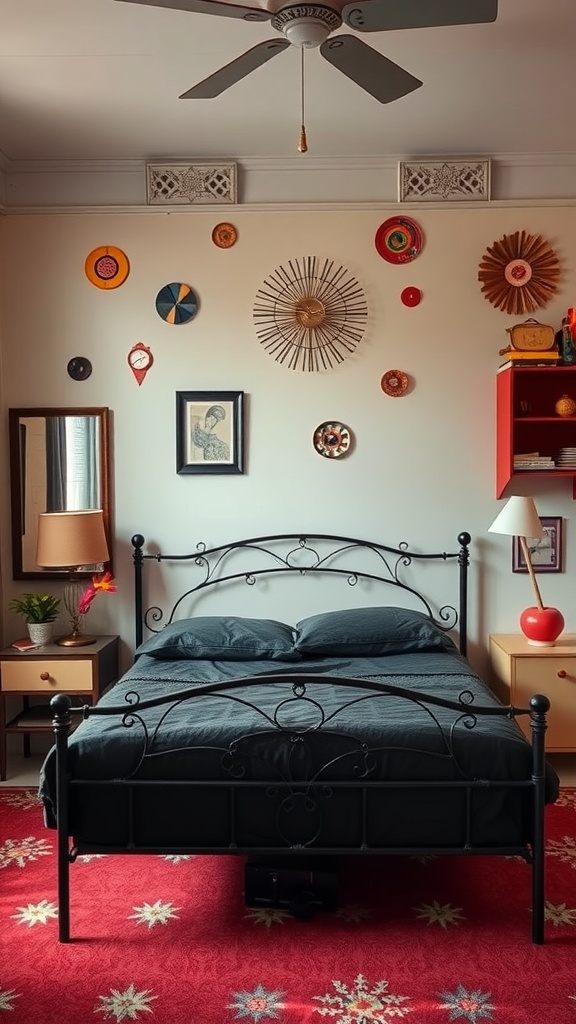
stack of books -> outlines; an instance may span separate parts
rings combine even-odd
[[[500,371],[508,368],[512,366],[557,366],[561,361],[561,357],[556,348],[544,351],[523,351],[511,350],[506,353],[506,361],[501,364],[499,368]]]
[[[513,458],[513,467],[515,471],[532,470],[547,470],[556,468],[556,464],[553,458],[549,456],[541,456],[539,452],[530,452],[532,453],[515,454]]]

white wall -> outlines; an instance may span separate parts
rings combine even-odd
[[[200,539],[210,544],[266,532],[319,530],[346,533],[391,543],[405,540],[417,548],[454,549],[456,535],[465,528],[473,535],[470,628],[473,660],[483,663],[488,632],[517,630],[518,613],[532,600],[528,577],[511,573],[510,540],[485,533],[500,507],[494,488],[494,400],[498,350],[507,343],[506,327],[519,320],[494,309],[481,293],[476,270],[486,247],[504,234],[524,229],[548,239],[563,264],[562,282],[553,303],[534,315],[558,328],[568,306],[576,304],[576,272],[571,255],[576,219],[576,208],[457,208],[411,210],[427,240],[420,256],[410,264],[394,267],[380,258],[373,245],[376,230],[390,209],[250,211],[238,207],[180,212],[88,213],[11,213],[4,219],[1,274],[2,406],[109,406],[112,411],[113,487],[117,595],[98,597],[90,612],[90,630],[121,633],[127,654],[133,638],[130,537],[137,531],[165,550],[192,549]],[[369,307],[368,327],[354,355],[338,368],[322,373],[293,372],[275,362],[259,344],[251,316],[256,290],[277,266],[304,254],[326,256],[343,265],[363,284]],[[179,390],[243,390],[246,395],[246,472],[240,476],[175,474],[175,393]],[[540,514],[565,517],[566,572],[541,577],[544,601],[562,608],[568,629],[576,631],[574,513],[571,485],[565,480],[530,479],[510,489],[535,495]],[[84,273],[84,259],[94,247],[109,244],[121,247],[130,259],[131,272],[124,286],[107,292],[91,286]],[[159,289],[171,280],[189,283],[200,298],[199,314],[186,325],[169,326],[155,313],[154,300]],[[355,436],[355,451],[344,460],[325,460],[314,452],[311,440],[315,427],[329,417],[348,423]],[[4,428],[1,560],[5,606],[30,581],[11,581],[7,436]],[[125,357],[137,340],[151,347],[156,361],[142,386],[137,387]],[[406,371],[414,384],[404,398],[389,398],[380,390],[381,375],[391,367]],[[212,244],[211,231],[219,220],[232,220],[239,232],[234,248],[222,251]],[[83,354],[93,362],[93,375],[85,382],[73,382],[65,371],[69,358]],[[421,288],[424,300],[414,309],[403,307],[399,295],[407,284]],[[4,638],[7,643],[23,628],[6,612]],[[297,606],[272,611],[298,618]]]

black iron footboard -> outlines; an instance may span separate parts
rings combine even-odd
[[[528,708],[477,705],[466,689],[454,700],[373,681],[286,674],[197,686],[145,701],[130,693],[125,706],[72,707],[70,697],[61,693],[51,700],[56,741],[56,810],[58,838],[59,941],[70,942],[70,865],[80,853],[217,853],[302,855],[397,854],[518,855],[532,867],[533,943],[544,942],[544,818],[547,793],[545,738],[548,698],[535,694]],[[163,745],[167,724],[186,704],[201,701],[205,696],[247,707],[260,725],[224,744],[205,740],[197,745]],[[69,732],[79,718],[115,717],[135,751],[130,769],[121,776],[97,780],[84,771],[82,757],[69,747]],[[485,723],[530,715],[533,739],[525,773],[493,778],[490,770],[478,773],[469,759],[482,730],[489,744],[491,731]],[[418,747],[393,736],[382,740],[349,725],[351,714],[374,708],[374,718],[390,706],[405,702],[426,725],[428,739]],[[404,804],[424,808],[432,795],[446,806],[446,820],[451,823],[446,836],[407,831],[395,834],[391,822]],[[104,791],[109,807],[117,805],[126,821],[123,842],[100,841],[86,824],[91,800]],[[493,795],[516,809],[517,831],[479,832],[477,808]],[[149,831],[150,808],[163,808],[172,798],[181,809],[182,824],[167,817],[166,841]],[[251,701],[252,688],[265,686],[277,688],[273,712]],[[198,831],[196,806],[220,808],[203,833]],[[338,708],[322,702],[326,684],[346,694]],[[399,753],[408,755],[411,767],[407,774],[397,770]],[[514,745],[527,746],[514,723],[508,723]],[[335,831],[334,807],[339,824]]]

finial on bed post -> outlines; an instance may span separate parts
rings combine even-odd
[[[132,537],[131,541],[133,548],[134,580],[134,604],[135,626],[135,643],[137,648],[142,643],[143,631],[142,619],[143,615],[142,586],[143,548],[146,539],[141,534],[137,534]]]
[[[467,652],[467,639],[468,627],[467,623],[468,615],[468,569],[470,562],[469,545],[471,541],[471,535],[464,531],[459,534],[457,539],[460,546],[458,557],[460,585],[459,590],[459,649],[461,654],[466,656]]]

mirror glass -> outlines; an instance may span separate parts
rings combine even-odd
[[[110,508],[109,414],[108,408],[31,408],[9,410],[13,575],[15,579],[65,578],[69,573],[64,569],[43,569],[36,565],[37,526],[39,513],[44,512],[102,509],[108,546],[111,553]],[[90,577],[95,568],[79,572],[81,576]],[[111,559],[105,567],[112,570]]]

